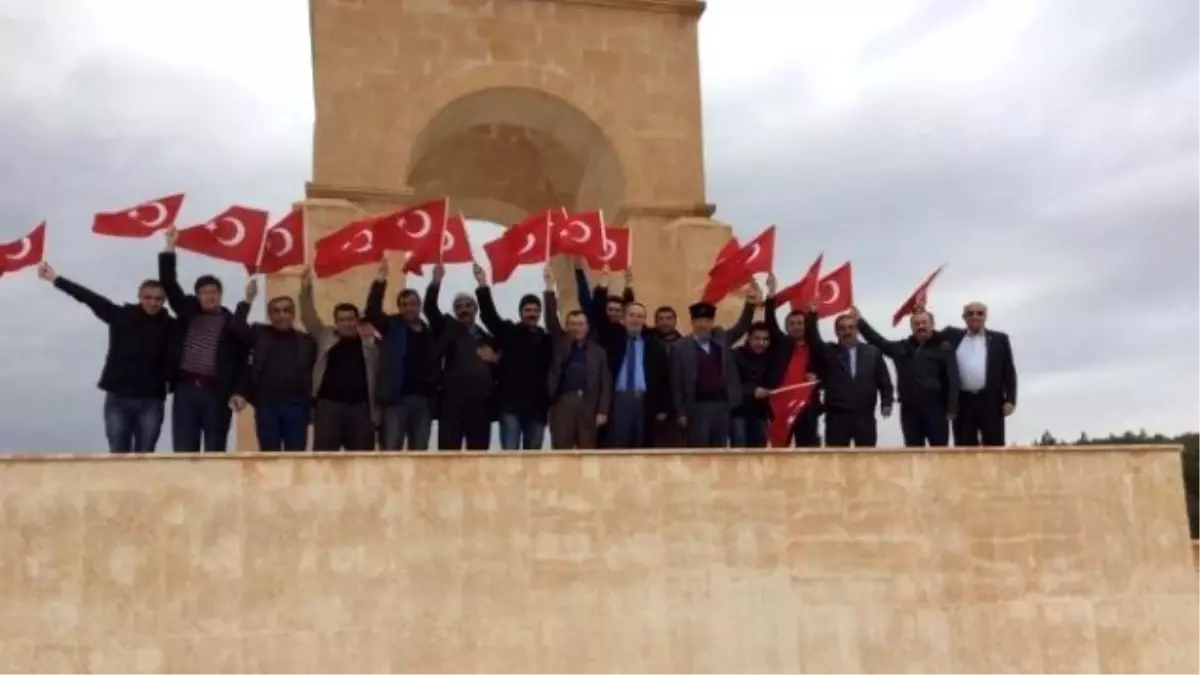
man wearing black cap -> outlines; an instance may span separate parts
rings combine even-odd
[[[476,264],[474,268],[474,275],[478,285],[476,291],[480,317],[485,327],[493,334],[502,357],[497,367],[497,389],[496,402],[499,413],[499,433],[501,447],[506,450],[541,450],[544,443],[547,410],[549,405],[546,379],[548,375],[552,345],[549,334],[539,325],[543,312],[542,300],[535,295],[526,293],[518,302],[519,319],[515,322],[500,317],[483,268]]]
[[[179,319],[181,342],[178,346],[178,367],[174,377],[174,396],[172,404],[172,438],[175,452],[196,452],[200,450],[222,452],[226,450],[232,412],[229,403],[247,365],[247,348],[232,329],[233,313],[222,306],[222,284],[213,275],[202,275],[195,280],[193,295],[186,294],[178,283],[175,247],[177,230],[172,226],[165,231],[165,250],[158,255],[159,277],[168,304]],[[241,304],[238,309],[243,321],[250,305]]]
[[[677,422],[684,430],[685,440],[689,447],[726,447],[729,441],[732,410],[740,405],[742,393],[739,374],[732,347],[748,330],[753,320],[758,294],[755,289],[748,297],[738,322],[729,330],[714,325],[716,308],[712,303],[699,302],[690,306],[692,333],[675,344],[671,350],[673,406]]]
[[[453,315],[441,313],[438,298],[446,267],[440,263],[433,267],[432,280],[424,297],[424,312],[436,338],[441,341],[443,368],[438,416],[438,450],[461,450],[464,444],[468,450],[487,450],[490,444],[494,381],[494,368],[499,360],[493,337],[476,323],[478,304],[472,294],[460,293],[453,300]]]

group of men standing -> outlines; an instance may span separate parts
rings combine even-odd
[[[875,446],[878,413],[889,418],[897,399],[884,357],[893,359],[898,377],[901,424],[907,446],[948,445],[952,425],[956,445],[1004,445],[1004,418],[1016,408],[1016,376],[1007,335],[985,329],[986,308],[975,302],[964,309],[965,328],[935,329],[932,315],[919,306],[911,318],[912,336],[902,340],[886,340],[854,311],[836,318],[836,342],[822,340],[815,310],[789,312],[781,328],[777,319],[772,276],[765,293],[754,283],[737,322],[727,329],[715,324],[716,307],[702,302],[690,305],[691,333],[680,334],[674,309],[658,307],[652,318],[635,296],[632,275],[627,271],[623,295],[610,295],[606,280],[591,289],[580,265],[576,270],[580,309],[560,314],[553,277],[546,269],[544,294],[521,297],[515,319],[501,317],[483,269],[475,266],[476,293],[455,295],[448,314],[439,307],[444,267],[436,266],[424,296],[409,288],[395,295],[395,313],[384,311],[388,270],[383,261],[362,310],[350,302],[337,303],[327,324],[315,307],[312,279],[306,271],[298,298],[279,296],[267,302],[268,323],[250,323],[247,316],[259,290],[253,278],[233,312],[223,306],[220,280],[203,274],[186,294],[177,281],[173,227],[159,258],[159,279],[141,283],[136,304],[117,305],[41,265],[38,275],[86,305],[109,326],[109,348],[99,385],[106,393],[103,419],[112,452],[153,452],[158,441],[168,393],[172,393],[172,439],[175,451],[225,451],[233,412],[251,405],[261,450],[305,450],[319,450],[428,450],[433,420],[438,419],[437,449],[487,450],[494,420],[504,449],[542,449],[548,431],[552,448],[766,447],[773,390],[797,375],[819,383],[790,430],[796,447],[820,446],[819,419],[824,416],[826,446]]]

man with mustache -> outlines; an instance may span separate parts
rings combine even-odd
[[[804,319],[805,339],[816,358],[820,359],[821,387],[824,394],[825,443],[828,447],[874,447],[877,443],[876,404],[880,405],[883,417],[890,417],[894,400],[894,388],[882,354],[876,347],[860,342],[856,319],[850,314],[840,315],[835,321],[837,342],[827,343],[820,336],[818,325],[818,307],[814,302]]]
[[[474,296],[459,293],[453,300],[453,315],[443,314],[439,307],[439,295],[445,272],[444,264],[439,263],[433,267],[432,278],[424,297],[424,312],[435,337],[439,342],[443,368],[440,388],[438,446],[439,450],[461,450],[465,444],[467,450],[487,450],[490,443],[494,380],[494,366],[500,361],[492,337],[477,324],[478,304]]]

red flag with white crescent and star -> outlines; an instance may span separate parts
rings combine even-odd
[[[607,265],[608,269],[613,272],[625,271],[631,267],[632,250],[631,231],[626,227],[607,227],[603,228],[602,254],[598,256],[594,255],[586,258],[589,267],[594,270],[602,269]]]
[[[739,251],[741,246],[737,237],[733,236],[718,252],[710,269],[709,273],[710,277],[715,272],[720,269],[721,264]]]
[[[464,220],[461,215],[448,218],[443,228],[439,228],[440,238],[423,240],[409,255],[403,268],[404,272],[421,276],[421,266],[428,264],[450,264],[475,262]],[[441,246],[437,246],[439,239]]]
[[[769,429],[769,440],[772,448],[787,448],[791,445],[793,427],[797,418],[806,406],[810,404],[817,381],[810,380],[797,383],[785,383],[771,392],[769,398],[772,414],[772,419]]]
[[[823,253],[812,263],[804,276],[797,282],[777,292],[774,298],[776,308],[785,303],[789,304],[792,310],[807,311],[815,299],[820,278],[820,272],[823,261]]]
[[[25,236],[17,240],[0,244],[0,274],[11,273],[43,262],[45,247],[45,236],[46,224],[44,220]]]
[[[256,265],[262,246],[269,218],[267,211],[237,205],[228,208],[207,222],[179,230],[176,240],[176,247],[218,259],[239,263],[249,270]]]
[[[373,217],[365,217],[350,223],[318,240],[314,247],[313,271],[318,278],[326,278],[366,264],[379,263],[383,257],[384,250],[378,243],[375,229],[379,220]]]
[[[818,318],[824,318],[837,315],[850,310],[853,305],[853,292],[851,263],[848,261],[823,278],[818,286],[818,292],[816,300]]]
[[[924,305],[926,301],[928,290],[932,283],[944,269],[946,265],[944,263],[931,273],[914,291],[893,315],[893,327],[899,324],[904,317],[912,314],[918,305]]]
[[[553,210],[547,209],[532,213],[520,222],[508,228],[500,237],[485,244],[483,248],[491,266],[493,283],[501,283],[509,279],[518,266],[530,264],[543,264],[549,261],[551,231],[560,215],[556,215]]]
[[[761,272],[769,272],[773,266],[776,228],[773,224],[735,253],[719,261],[710,272],[701,299],[705,302],[716,304],[730,293],[750,282],[755,274]]]
[[[101,235],[128,238],[144,238],[174,225],[185,197],[183,192],[144,202],[135,206],[114,211],[95,213],[91,232]]]
[[[273,274],[288,267],[303,265],[305,261],[306,242],[303,209],[296,208],[267,230],[263,241],[258,263],[253,269],[248,268],[249,274]]]
[[[413,251],[426,240],[437,241],[440,232],[448,217],[448,199],[440,198],[375,217],[377,222],[374,230],[377,240],[376,244],[384,250]]]
[[[557,218],[552,229],[551,247],[550,254],[580,255],[586,260],[596,260],[604,256],[604,224],[602,211],[591,211],[589,212],[564,212],[561,218]]]

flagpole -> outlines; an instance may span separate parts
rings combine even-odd
[[[551,255],[551,244],[552,226],[551,209],[546,209],[546,218],[545,255],[544,264],[549,264]]]
[[[269,234],[273,227],[274,226],[269,226],[264,228],[255,264],[251,276],[256,275],[261,268],[262,259],[265,254],[266,245]],[[268,215],[268,223],[269,221],[269,213]]]
[[[790,391],[805,387],[814,386],[820,382],[817,380],[811,380],[805,382],[796,384],[783,386],[769,391],[769,395],[773,395]]]
[[[470,253],[472,262],[475,263],[474,251],[470,244],[468,236],[467,246]],[[459,213],[459,218],[463,225],[463,229],[465,235],[466,231],[465,217],[461,211]]]

